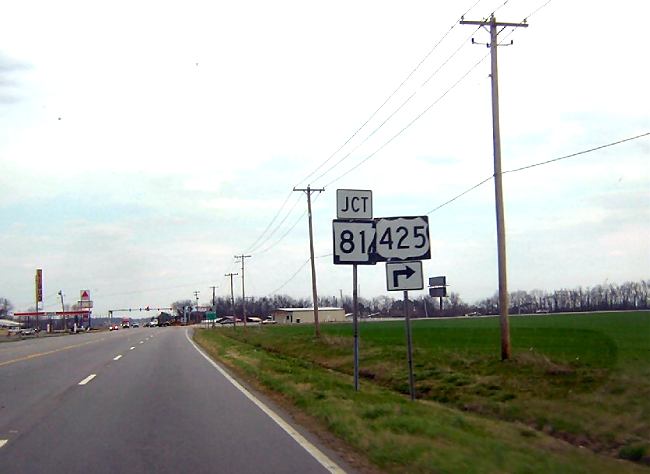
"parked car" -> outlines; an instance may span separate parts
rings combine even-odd
[[[277,321],[271,318],[267,318],[262,321],[262,324],[266,324],[264,325],[271,324],[277,324]]]
[[[131,327],[136,328],[140,327],[139,326],[139,323],[135,322],[134,322]]]

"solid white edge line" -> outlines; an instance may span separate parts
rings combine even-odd
[[[6,443],[7,445],[8,440],[6,439],[0,439],[0,448],[2,448]]]
[[[122,358],[122,355],[118,355],[112,359],[114,360],[115,361],[116,361]]]
[[[89,382],[96,377],[96,374],[92,374],[90,375],[81,381],[80,381],[78,385],[85,385]]]
[[[278,425],[326,469],[331,473],[344,474],[346,472],[310,442],[282,418],[258,399],[249,391],[232,377],[220,366],[214,361],[200,348],[196,344],[189,336],[189,329],[185,334],[187,339],[198,352],[236,388],[240,391]]]

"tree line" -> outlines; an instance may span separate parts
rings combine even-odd
[[[521,290],[510,293],[510,304],[509,313],[514,314],[527,314],[541,311],[550,313],[619,310],[637,310],[650,309],[650,279],[620,284],[612,283],[585,288],[581,287],[551,291],[535,290],[527,291]],[[426,317],[459,316],[466,314],[499,314],[498,293],[472,304],[465,303],[458,293],[451,292],[448,297],[442,299],[442,307],[439,299],[426,296],[420,296],[409,300],[409,310],[412,317]],[[277,308],[312,308],[311,298],[296,298],[286,295],[271,296],[246,298],[246,313],[250,316],[267,317]],[[390,296],[383,295],[368,299],[359,297],[359,309],[361,317],[404,317],[404,301]],[[232,299],[225,297],[216,297],[214,302],[210,301],[209,305],[214,304],[218,316],[237,314],[242,315],[243,301],[241,297],[235,298],[233,310]],[[339,297],[326,296],[319,298],[319,307],[342,307],[346,313],[352,313],[352,298],[348,296]],[[174,302],[171,306],[176,316],[182,316],[184,307],[195,307],[195,301],[187,299]],[[7,298],[0,297],[0,318],[8,318],[14,306]]]
[[[564,289],[552,291],[535,290],[527,291],[521,290],[510,293],[510,302],[509,313],[514,314],[527,314],[541,311],[550,313],[619,310],[633,310],[650,309],[650,280],[642,280],[637,282],[613,283],[584,288]],[[448,297],[442,299],[442,307],[439,299],[428,296],[420,296],[409,300],[409,310],[413,317],[461,316],[467,314],[499,314],[498,293],[472,304],[465,303],[458,293],[451,292]],[[279,308],[312,308],[311,298],[296,298],[286,295],[275,295],[267,297],[246,297],[246,315],[266,317]],[[368,299],[359,297],[359,314],[363,317],[404,317],[404,300],[384,295]],[[241,315],[243,307],[241,296],[235,299],[234,311],[231,299],[226,297],[216,297],[214,303],[210,301],[216,308],[217,315]],[[352,312],[352,298],[348,296],[339,297],[325,296],[319,298],[319,307],[342,307],[347,314]],[[175,302],[171,305],[178,315],[182,315],[183,307],[193,307],[196,303],[188,299]]]

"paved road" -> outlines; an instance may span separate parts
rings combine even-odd
[[[329,460],[312,454],[300,444],[229,381],[191,344],[184,328],[139,328],[113,332],[27,340],[0,345],[0,473],[89,473],[93,474],[110,473],[328,473]]]

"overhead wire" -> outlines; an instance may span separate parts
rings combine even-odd
[[[361,126],[357,128],[353,134],[333,153],[310,173],[297,183],[294,187],[296,187],[300,184],[305,182],[315,174],[342,150],[384,107],[410,79],[419,69],[422,65],[440,45],[459,23],[456,20],[447,31],[442,36],[396,88],[389,95],[383,102],[370,116]],[[482,0],[476,0],[469,9],[468,9],[459,17],[462,18],[477,6]]]
[[[327,187],[341,179],[359,167],[374,156],[410,127],[424,115],[450,92],[456,87],[476,68],[490,56],[488,52],[449,88],[431,104],[403,128],[377,149],[348,170],[326,184],[324,187]],[[551,0],[547,0],[544,4],[536,9],[524,18],[527,19],[549,4]],[[499,10],[508,4],[510,0],[506,0],[490,14],[493,15]],[[441,67],[445,65],[464,45],[461,45],[447,60]],[[421,87],[427,83],[439,70],[438,69],[423,83]],[[515,32],[514,28],[503,37],[506,38]],[[479,27],[471,34],[473,34],[481,28]]]
[[[433,73],[429,75],[425,81],[408,97],[383,121],[367,136],[351,150],[326,170],[317,176],[314,180],[316,182],[325,176],[347,159],[373,136],[419,93],[431,80],[437,74],[460,52],[460,50],[467,46],[467,41],[471,38],[471,34],[459,46]],[[472,35],[481,28],[478,26]]]
[[[267,240],[271,238],[281,227],[284,223],[289,217],[297,206],[300,201],[299,197],[296,198],[294,203],[274,229],[265,236]],[[257,253],[260,247],[264,246],[260,238],[259,238],[256,246],[251,246],[247,252],[248,253]]]
[[[378,148],[351,168],[326,184],[324,187],[327,187],[338,181],[356,169],[369,160],[409,128],[436,105],[448,94],[454,89],[489,56],[489,53],[485,55],[468,70],[451,86],[432,103],[428,106],[406,125]]]
[[[270,295],[274,295],[275,294],[283,288],[295,278],[304,268],[309,262],[310,262],[311,258],[310,256],[305,262],[300,265],[300,266],[292,276],[276,289],[270,293]],[[322,255],[314,257],[317,258],[315,259],[327,257],[332,255],[332,253],[327,254]]]
[[[590,153],[607,148],[650,136],[650,131],[615,141],[570,154],[539,162],[513,169],[502,171],[502,175],[510,173],[514,173],[572,158]],[[494,175],[492,175],[466,189],[460,193],[429,211],[424,214],[429,215],[448,205],[494,178]]]
[[[277,219],[289,200],[293,192],[289,192],[289,193],[284,200],[282,204],[269,223],[266,227],[254,242],[248,248],[245,253],[251,252],[252,250],[264,236],[269,229]]]
[[[370,116],[340,147],[315,169],[301,180],[294,187],[310,178],[346,146],[377,114],[395,95],[414,74],[448,36],[454,28],[459,24],[456,20],[451,26],[412,70],[400,84]],[[349,156],[353,152],[362,145],[380,129],[416,95],[416,91],[394,111],[390,114],[388,118],[349,153],[340,160],[332,167],[317,177],[316,180],[320,179]],[[260,247],[258,244],[277,219],[288,202],[291,192],[285,199],[277,212],[262,233],[249,248],[246,252],[253,252]],[[431,75],[430,75],[420,88],[427,84],[435,74],[437,74],[458,52],[467,43],[465,42]],[[483,0],[477,0],[461,15],[461,19],[476,7]],[[289,211],[285,217],[267,237],[268,238],[272,235],[279,229],[290,213]],[[293,229],[297,224],[300,219],[300,217],[292,227]],[[268,247],[263,253],[267,251],[273,247]],[[506,0],[502,6],[506,4],[510,0]],[[288,235],[287,231],[283,236]]]
[[[589,149],[563,156],[544,161],[521,167],[501,172],[503,174],[514,173],[536,167],[567,159],[575,157],[624,143],[642,138],[650,135],[650,132],[646,132],[641,134],[623,139],[617,141],[594,147]]]
[[[414,74],[458,24],[456,21],[400,84],[357,130],[333,153],[307,176],[298,182],[296,186],[310,178],[324,166],[346,146],[385,106]],[[356,169],[375,155],[417,121],[450,92],[489,56],[485,55],[476,63],[448,89],[431,104],[396,134],[367,157],[350,169],[324,186],[327,187]],[[261,246],[257,245],[279,217],[288,202],[292,192],[290,192],[284,200],[280,208],[260,235],[250,247],[248,251],[252,251]],[[504,172],[505,173],[513,172],[575,156],[633,139],[639,137],[635,137],[603,146],[582,152],[517,169]],[[490,176],[437,207],[426,214],[430,214],[451,203],[490,180],[494,176]],[[304,211],[300,216],[276,242],[256,253],[261,254],[269,251],[280,243],[298,224],[305,216],[308,211]],[[464,46],[464,43],[421,84],[420,88],[427,84]],[[377,128],[360,144],[365,142],[412,99],[416,92],[405,101]],[[296,200],[291,209],[267,237],[273,236],[287,219],[300,200]],[[308,258],[293,275],[282,285],[270,294],[275,294],[295,278],[309,261]],[[553,0],[547,0],[545,3],[526,16],[525,21],[547,5]],[[479,4],[483,0],[477,0],[462,16],[463,17]],[[506,0],[493,11],[492,15],[510,2]],[[332,168],[318,176],[315,181],[326,175]],[[344,159],[348,157],[352,153],[348,153]],[[359,148],[359,144],[353,151]],[[318,199],[319,195],[313,200]]]

